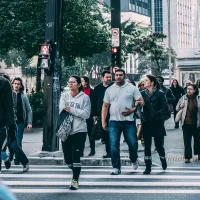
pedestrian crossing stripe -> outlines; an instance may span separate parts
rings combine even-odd
[[[152,173],[163,172],[161,171],[168,173],[192,173],[196,174],[200,173],[200,171],[190,170],[186,171],[180,170],[173,170],[169,169],[165,170],[165,171],[161,169],[159,170],[152,168]],[[38,171],[45,172],[62,172],[60,171],[65,172],[70,172],[73,170],[69,169],[41,169],[37,168],[39,169],[31,169],[28,171],[36,172],[40,172]],[[110,173],[111,169],[83,169],[80,171],[85,172],[105,172]],[[144,169],[143,170],[123,169],[122,168],[122,173],[125,172],[126,172],[143,173]],[[2,170],[2,172],[9,171],[7,172],[12,171],[10,172],[15,171],[21,171],[18,169],[12,169],[8,170]]]
[[[125,189],[127,190],[105,189],[80,189],[75,191],[71,190],[68,190],[68,188],[64,189],[37,189],[33,188],[35,189],[11,189],[12,192],[17,193],[38,193],[36,194],[43,193],[54,193],[52,194],[59,193],[88,193],[86,194],[94,193],[101,194],[99,193],[116,194],[155,194],[200,194],[200,190],[154,190],[156,189],[148,190],[149,189],[141,190],[137,190],[133,189],[129,190]]]
[[[143,187],[141,186],[148,187],[154,187],[158,186],[163,187],[171,186],[176,187],[198,187],[200,186],[200,182],[120,182],[122,181],[114,182],[85,182],[80,181],[80,185],[83,186],[91,186],[92,183],[92,186],[127,186],[132,187],[130,186],[139,187]],[[4,181],[4,185],[5,184],[8,186],[49,186],[67,186],[71,184],[71,182],[67,181],[44,181]]]
[[[161,174],[157,175],[150,174],[152,175],[136,175],[138,174],[130,175],[109,175],[110,174],[106,175],[85,175],[81,174],[80,177],[82,179],[93,179],[91,178],[100,179],[117,179],[121,178],[128,179],[142,179],[146,178],[157,179],[195,179],[200,180],[200,176],[185,176],[169,175],[165,175]],[[62,178],[70,178],[72,177],[70,173],[70,175],[62,174],[23,174],[19,173],[21,174],[1,174],[1,178],[48,178],[46,179],[55,178],[59,179]]]

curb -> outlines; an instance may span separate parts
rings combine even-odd
[[[29,161],[30,161],[30,165],[65,165],[64,158],[60,157],[28,157]],[[82,166],[112,166],[111,159],[107,158],[106,159],[98,158],[81,158],[81,162]],[[128,158],[123,158],[122,156],[121,161],[121,166],[132,166],[132,164]],[[139,166],[145,166],[144,159],[142,158],[138,158],[139,162]],[[153,163],[152,166],[160,166],[155,163]]]

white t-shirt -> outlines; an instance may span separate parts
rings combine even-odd
[[[142,97],[141,94],[137,88],[131,84],[126,82],[123,86],[120,87],[115,84],[114,84],[107,89],[105,93],[104,99],[104,103],[105,102],[110,104],[110,120],[115,121],[134,121],[134,113],[131,114],[131,115],[124,117],[121,113],[126,110],[126,108],[132,109],[134,106],[135,101]]]

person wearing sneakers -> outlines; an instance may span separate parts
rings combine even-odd
[[[80,158],[85,141],[86,136],[87,132],[87,127],[86,120],[90,117],[91,109],[90,97],[82,92],[81,82],[81,78],[75,75],[70,77],[68,82],[68,86],[70,90],[69,92],[64,92],[61,96],[59,108],[60,112],[65,111],[72,115],[73,119],[70,133],[66,140],[63,142],[62,140],[62,146],[65,162],[70,169],[72,169],[73,175],[72,181],[69,189],[73,190],[77,190],[79,186],[79,177],[81,170],[81,165]]]
[[[144,78],[143,77],[145,90],[144,89],[141,93],[144,100],[145,104],[143,107],[143,113],[142,122],[144,142],[145,147],[144,152],[145,156],[144,159],[146,167],[145,172],[144,170],[143,174],[150,174],[151,172],[152,159],[151,154],[152,137],[154,138],[155,146],[158,152],[162,164],[162,168],[165,170],[167,168],[167,164],[165,156],[164,141],[164,137],[166,133],[164,125],[164,121],[168,119],[169,118],[169,114],[166,96],[165,95],[160,89],[159,91],[159,84],[156,79],[157,78],[150,74],[148,76],[147,74]]]
[[[16,138],[16,127],[14,110],[13,101],[12,91],[11,86],[8,80],[2,77],[0,77],[0,125],[0,148],[2,149],[3,142],[5,141],[6,135],[6,131],[7,129],[8,137],[8,147],[12,149],[12,151],[14,151],[16,155],[19,159],[23,166],[23,171],[26,172],[29,170],[29,161],[24,153],[21,148],[17,145]],[[1,170],[1,163],[0,164],[0,172]],[[0,161],[1,162],[1,158]]]
[[[16,119],[17,128],[17,132],[16,136],[17,140],[17,143],[20,148],[22,148],[22,143],[25,125],[27,119],[27,125],[26,127],[29,132],[32,128],[32,110],[29,101],[28,97],[24,94],[24,87],[22,79],[18,77],[17,77],[12,80],[13,95],[14,105],[17,121]],[[14,162],[17,166],[20,163],[17,157],[14,160]]]
[[[192,138],[193,136],[194,146],[194,155],[198,155],[198,160],[200,160],[200,147],[199,143],[200,121],[200,99],[198,87],[194,84],[188,83],[187,88],[187,94],[182,96],[179,100],[179,101],[176,107],[176,108],[178,112],[181,108],[183,110],[181,118],[181,122],[183,133],[184,147],[184,151],[185,163],[190,163],[190,159],[192,158],[192,148],[191,144],[192,142]]]
[[[134,119],[134,112],[136,111],[136,107],[139,102],[142,106],[144,103],[143,99],[138,89],[130,83],[125,81],[125,71],[121,69],[117,69],[115,73],[115,83],[107,89],[105,93],[103,106],[102,109],[102,126],[105,131],[109,130],[110,144],[111,157],[113,169],[111,172],[111,175],[117,175],[121,173],[120,152],[120,140],[121,134],[123,131],[124,138],[129,148],[130,159],[133,164],[134,171],[138,168],[139,163],[138,162],[138,157],[137,152],[138,148],[136,123]],[[109,126],[106,122],[106,118],[108,110],[110,106],[110,115]]]

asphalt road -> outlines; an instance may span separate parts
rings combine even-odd
[[[145,200],[181,200],[185,199],[190,200],[199,199],[200,191],[200,167],[196,166],[192,166],[188,165],[183,167],[169,167],[165,172],[159,167],[153,167],[152,175],[143,175],[142,173],[145,167],[139,167],[138,171],[133,171],[131,167],[122,167],[122,175],[114,176],[109,175],[111,168],[110,166],[100,167],[83,167],[80,180],[80,189],[77,191],[70,191],[68,188],[71,181],[71,171],[64,166],[30,166],[30,171],[26,173],[21,173],[22,169],[21,166],[16,166],[8,170],[3,169],[1,174],[4,184],[8,185],[15,194],[19,200],[62,200],[66,199],[71,200],[106,200],[121,199],[126,200],[130,199]]]

